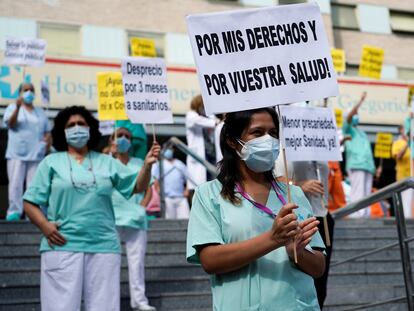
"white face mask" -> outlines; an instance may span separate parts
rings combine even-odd
[[[263,172],[270,171],[273,167],[275,162],[278,157],[279,153],[279,140],[273,137],[268,134],[245,142],[238,140],[238,141],[243,147],[238,154],[240,157],[246,164],[248,168],[255,172]]]

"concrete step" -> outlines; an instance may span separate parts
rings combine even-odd
[[[336,287],[329,287],[326,303],[327,306],[334,305],[341,305],[364,304],[393,298],[398,297],[405,295],[405,288],[403,284],[397,285],[390,285],[383,283],[379,283],[375,285],[366,286],[360,285],[355,285]],[[379,284],[385,284],[383,285],[377,285]]]
[[[210,281],[208,276],[190,276],[192,277],[168,279],[170,278],[160,278],[153,280],[146,280],[146,292],[148,296],[155,295],[155,296],[170,293],[193,292],[206,291],[210,291]],[[33,299],[40,297],[40,287],[37,285],[17,285],[15,286],[8,286],[0,288],[0,301],[7,299],[17,299],[21,297]],[[129,297],[129,291],[128,280],[121,281],[121,297]]]
[[[145,277],[146,281],[157,280],[161,279],[174,280],[182,278],[199,277],[208,277],[201,267],[194,265],[175,265],[177,266],[159,267],[155,267],[147,266],[145,269]],[[0,273],[0,291],[6,287],[29,286],[40,286],[40,270],[38,269],[33,270],[21,269],[17,269],[13,271],[5,272]],[[128,280],[128,270],[125,265],[121,270],[121,280],[126,281]]]
[[[39,242],[35,244],[6,245],[0,245],[0,258],[11,258],[17,256],[24,257],[39,256]],[[147,245],[147,249],[146,253],[149,254],[181,253],[185,254],[186,250],[186,245],[181,242],[149,242]],[[122,244],[123,252],[125,254],[125,248]]]
[[[40,256],[36,255],[28,257],[26,256],[21,257],[15,256],[11,258],[0,258],[0,272],[4,272],[12,269],[16,270],[22,267],[33,270],[40,267]],[[184,253],[168,253],[163,255],[155,254],[148,254],[145,258],[145,266],[162,267],[167,267],[173,265],[188,265]],[[126,266],[127,264],[126,256],[124,254],[122,257],[122,266]]]

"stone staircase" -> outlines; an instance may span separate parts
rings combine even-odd
[[[211,299],[209,278],[200,267],[187,264],[185,258],[186,221],[154,220],[149,231],[146,261],[146,278],[147,294],[151,303],[161,311],[173,310],[178,311],[211,311]],[[23,311],[40,310],[39,293],[39,276],[40,260],[38,250],[40,235],[37,229],[28,222],[5,223],[0,221],[0,311]],[[399,248],[397,247],[357,261],[332,268],[330,273],[328,297],[324,311],[343,310],[350,307],[405,295]],[[367,250],[393,242],[397,240],[396,226],[390,220],[349,220],[336,222],[333,261],[341,260]],[[130,311],[129,304],[126,259],[123,255],[122,265],[121,304],[123,311]],[[407,310],[407,306],[403,301],[374,308],[370,310]],[[409,233],[414,234],[414,223],[408,223]]]

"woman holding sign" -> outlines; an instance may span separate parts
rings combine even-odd
[[[155,143],[145,159],[144,167],[139,172],[133,171],[112,157],[92,151],[98,144],[100,137],[98,121],[84,107],[73,106],[60,111],[56,117],[52,134],[54,147],[58,152],[50,155],[41,162],[31,184],[24,195],[25,211],[31,220],[42,232],[44,236],[41,243],[41,302],[43,311],[57,311],[80,310],[82,295],[86,310],[120,310],[120,277],[121,249],[116,230],[112,200],[112,191],[116,190],[128,199],[133,193],[140,193],[147,189],[150,178],[151,166],[156,161],[161,147]],[[38,207],[48,206],[47,219]]]
[[[318,222],[312,215],[312,210],[301,189],[292,185],[291,194],[293,203],[287,203],[286,186],[275,180],[272,174],[273,165],[279,153],[278,128],[278,118],[273,108],[262,108],[253,110],[236,112],[227,114],[220,138],[223,159],[219,164],[219,174],[217,179],[199,186],[195,192],[188,230],[187,241],[187,260],[192,263],[201,263],[205,271],[211,275],[214,311],[242,310],[320,310],[312,277],[320,277],[324,271],[325,259],[322,252],[325,248],[317,229]],[[295,244],[298,258],[297,265],[293,261]]]

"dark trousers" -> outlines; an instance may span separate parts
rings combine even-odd
[[[320,278],[314,279],[315,287],[317,292],[318,302],[322,310],[325,299],[327,295],[327,283],[329,271],[333,242],[334,220],[329,212],[326,217],[327,217],[328,226],[331,245],[332,246],[326,247],[326,265],[324,274]],[[323,217],[317,217],[320,223],[318,226],[319,232],[326,246],[325,231],[323,221]]]

